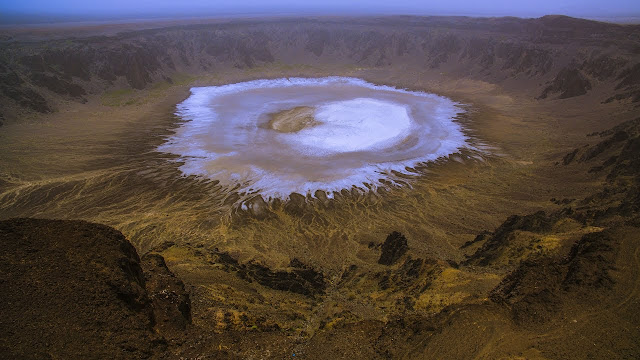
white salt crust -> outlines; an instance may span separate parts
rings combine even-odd
[[[372,84],[360,79],[343,77],[322,78],[287,78],[271,80],[261,80],[218,86],[191,88],[191,96],[177,106],[176,114],[185,121],[158,151],[180,155],[181,171],[186,175],[194,175],[217,180],[241,192],[260,193],[266,198],[286,198],[292,192],[313,193],[317,190],[331,192],[366,184],[376,188],[382,179],[395,180],[390,171],[404,172],[409,168],[456,152],[467,144],[461,128],[453,119],[461,110],[452,100],[432,94],[410,91]],[[315,118],[320,124],[292,133],[281,133],[268,128],[269,114],[300,106],[315,107]]]

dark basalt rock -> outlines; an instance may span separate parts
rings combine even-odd
[[[639,185],[640,179],[640,136],[630,139],[626,141],[619,155],[615,157],[615,163],[610,173],[606,178],[610,181],[625,176],[635,177],[635,185]]]
[[[580,161],[588,161],[596,157],[604,152],[609,149],[616,144],[624,141],[629,138],[629,134],[624,131],[617,131],[614,135],[590,148],[581,156]]]
[[[569,165],[575,158],[579,151],[579,149],[574,149],[572,152],[568,153],[564,156],[562,161],[563,165]]]
[[[422,270],[425,259],[411,259],[409,258],[403,263],[397,271],[382,276],[379,282],[379,287],[384,290],[388,289],[391,287],[402,289],[406,288],[418,279],[422,274]]]
[[[610,271],[615,270],[614,264],[619,245],[618,240],[607,231],[585,234],[579,241],[575,243],[563,265],[567,265],[567,271],[562,283],[565,288],[578,287],[601,288],[608,289],[612,287],[615,282],[610,275]]]
[[[288,270],[273,270],[262,264],[255,262],[251,262],[244,264],[240,264],[237,260],[227,253],[215,250],[212,254],[213,258],[210,262],[223,265],[226,271],[230,271],[236,272],[239,277],[250,282],[255,281],[261,285],[267,287],[277,290],[287,291],[313,297],[324,293],[326,286],[324,275],[311,267],[294,258],[290,263]]]
[[[511,306],[515,321],[523,323],[533,321],[544,321],[550,318],[559,310],[563,300],[567,295],[575,299],[577,292],[586,291],[593,297],[593,291],[610,289],[615,283],[609,272],[614,269],[615,258],[619,247],[618,241],[607,231],[585,234],[580,240],[576,242],[567,257],[559,260],[547,257],[523,261],[515,270],[505,277],[501,283],[491,291],[490,297],[493,301]]]
[[[311,268],[301,264],[292,263],[293,268],[289,271],[274,271],[263,265],[258,263],[247,263],[240,272],[240,276],[246,279],[253,279],[261,285],[277,290],[292,292],[308,296],[313,296],[323,294],[326,287],[323,274]]]
[[[486,266],[491,264],[493,260],[499,257],[502,252],[510,246],[511,234],[515,231],[526,231],[540,233],[550,232],[561,213],[547,215],[544,211],[540,211],[533,214],[524,216],[514,215],[510,216],[503,224],[499,226],[493,234],[483,233],[476,237],[475,242],[486,240],[486,242],[472,255],[463,262],[464,265],[475,265]]]
[[[619,101],[622,100],[631,99],[632,103],[636,103],[640,102],[640,88],[635,90],[634,90],[616,94],[606,99],[603,103],[609,103],[615,100]]]
[[[486,240],[492,235],[492,233],[488,231],[483,231],[483,232],[479,234],[472,240],[465,242],[460,248],[460,249],[464,249],[474,244],[485,241]]]
[[[0,273],[2,313],[0,317],[0,358],[10,358],[123,359],[155,357],[164,351],[166,342],[153,331],[154,319],[151,303],[145,289],[145,280],[136,251],[120,232],[109,227],[88,222],[30,219],[13,219],[0,222]]]
[[[632,137],[640,136],[640,118],[636,118],[622,123],[617,125],[610,129],[597,133],[595,134],[601,137],[606,137],[611,136],[618,132],[623,131],[628,133]]]
[[[382,252],[380,257],[377,263],[384,265],[391,265],[395,263],[406,253],[408,249],[407,240],[403,234],[394,231],[389,235],[387,237],[381,248]]]
[[[577,160],[579,162],[586,162],[605,159],[600,165],[592,168],[589,172],[597,172],[607,168],[613,168],[607,178],[610,181],[616,178],[620,175],[634,175],[640,173],[637,162],[640,151],[635,144],[639,141],[640,137],[640,118],[636,118],[622,123],[608,130],[592,134],[592,136],[599,136],[605,139],[600,142],[591,146],[587,146],[573,151],[565,156],[565,165]]]
[[[29,88],[25,87],[21,87],[16,89],[4,89],[4,94],[10,98],[14,100],[21,106],[25,108],[31,109],[37,112],[42,113],[49,113],[53,112],[52,108],[48,104],[44,97],[35,91]]]
[[[582,154],[578,161],[600,161],[599,165],[594,166],[588,171],[593,172],[603,172],[607,169],[606,183],[602,190],[584,199],[582,203],[589,204],[591,208],[576,215],[576,219],[580,221],[593,221],[597,224],[601,224],[617,216],[625,216],[627,224],[632,225],[640,224],[640,117],[622,123],[608,130],[596,134],[606,139],[595,145],[581,148]]]
[[[421,258],[413,259],[409,256],[406,256],[403,262],[397,266],[375,273],[356,273],[357,269],[350,270],[348,274],[343,274],[343,278],[339,284],[343,288],[357,287],[360,282],[364,279],[370,279],[376,281],[378,289],[386,293],[396,297],[396,306],[409,310],[413,310],[415,304],[423,293],[428,290],[446,267],[445,263],[436,260],[432,258]]]
[[[157,254],[146,254],[142,259],[142,267],[144,271],[147,294],[151,302],[154,314],[155,326],[162,335],[169,336],[174,336],[185,329],[191,322],[191,304],[189,295],[185,289],[184,283],[169,270],[165,262],[163,257]]]
[[[545,88],[539,98],[540,99],[546,99],[550,93],[560,93],[558,99],[564,99],[578,96],[586,94],[591,88],[591,83],[581,72],[581,71],[575,68],[563,68],[556,76],[552,82],[552,84]]]

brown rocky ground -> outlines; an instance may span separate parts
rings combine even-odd
[[[0,130],[0,219],[23,217],[80,219],[109,224],[126,235],[143,261],[117,230],[83,222],[16,219],[1,223],[3,314],[0,347],[3,357],[100,358],[325,358],[630,359],[640,356],[638,307],[640,166],[638,106],[640,42],[637,28],[554,16],[535,19],[416,18],[412,17],[345,19],[334,18],[219,21],[203,24],[145,24],[145,30],[80,28],[39,31],[5,30],[0,59],[0,100],[4,125]],[[330,200],[322,193],[306,196],[293,193],[287,201],[268,202],[260,197],[247,199],[215,184],[182,177],[169,156],[154,151],[178,120],[170,114],[191,86],[218,84],[268,77],[350,75],[377,83],[439,93],[466,105],[458,119],[476,147],[423,167],[402,186],[366,193],[345,190]]]
[[[27,219],[15,219],[0,222],[0,233],[2,252],[1,266],[3,315],[0,324],[2,335],[1,354],[5,358],[148,358],[166,351],[168,342],[160,336],[172,324],[184,331],[190,310],[180,302],[182,296],[188,299],[181,281],[167,278],[172,276],[163,261],[156,261],[152,258],[144,260],[145,274],[135,249],[120,232],[106,226],[79,221],[66,221]]]

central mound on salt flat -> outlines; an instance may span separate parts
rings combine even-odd
[[[315,117],[315,107],[300,106],[292,109],[285,110],[272,114],[269,123],[269,128],[280,132],[287,133],[296,132],[308,127],[309,127],[319,124]]]
[[[407,168],[453,153],[465,145],[465,138],[459,125],[451,120],[460,110],[452,100],[435,95],[375,85],[356,78],[329,77],[325,78],[295,78],[253,81],[219,86],[192,88],[190,97],[178,105],[177,114],[185,121],[159,150],[179,155],[184,164],[180,168],[185,175],[196,175],[217,180],[240,191],[258,192],[268,197],[286,197],[292,192],[304,193],[322,190],[331,192],[354,186],[378,185],[381,179],[393,180],[392,171],[405,172]]]

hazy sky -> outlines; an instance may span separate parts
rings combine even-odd
[[[538,17],[547,14],[561,14],[580,17],[634,16],[640,15],[640,0],[545,0],[529,1],[507,0],[421,0],[229,0],[111,0],[107,1],[93,0],[0,0],[0,15],[6,16],[12,14],[66,15],[99,17],[122,16],[179,16],[190,15],[211,16],[229,14],[260,14],[264,13],[285,14],[351,14],[355,13],[368,14],[470,15]]]

